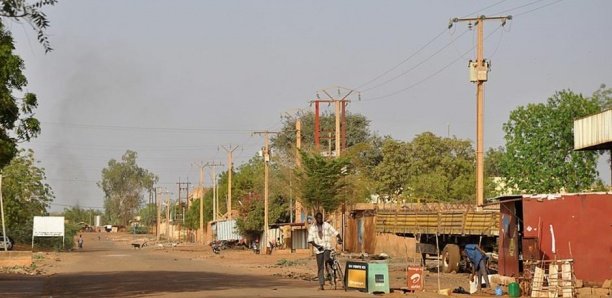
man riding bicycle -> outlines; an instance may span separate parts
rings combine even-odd
[[[325,278],[324,274],[326,265],[329,260],[332,247],[331,239],[335,236],[338,244],[342,244],[342,240],[338,232],[328,223],[323,221],[322,213],[318,212],[315,216],[316,223],[310,226],[308,234],[308,241],[315,249],[317,263],[319,284],[319,289],[324,291],[324,286]]]

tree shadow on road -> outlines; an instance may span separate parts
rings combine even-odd
[[[30,276],[0,275],[0,287],[4,289],[2,295],[23,297],[44,296],[52,296],[107,297],[145,295],[159,293],[181,293],[224,290],[231,289],[268,288],[272,289],[277,287],[290,286],[292,282],[267,276],[261,276],[204,272],[149,271],[128,271],[126,272],[106,272],[67,274],[60,274],[49,276]]]

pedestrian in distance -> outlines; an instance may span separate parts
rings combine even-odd
[[[464,248],[463,253],[469,260],[471,264],[472,270],[469,278],[472,282],[476,273],[478,277],[477,282],[477,288],[479,292],[481,290],[482,282],[483,277],[487,288],[489,289],[490,285],[488,275],[487,261],[488,257],[484,251],[476,244],[467,244]]]
[[[319,290],[324,290],[325,274],[325,266],[329,260],[332,247],[331,238],[336,236],[338,244],[342,244],[342,239],[334,227],[330,224],[323,221],[322,213],[318,212],[315,216],[315,223],[310,226],[308,233],[308,243],[312,245],[315,251],[317,263],[319,286]]]
[[[81,249],[83,248],[83,242],[82,233],[81,235],[80,233],[79,238],[77,242],[78,244],[78,248]]]

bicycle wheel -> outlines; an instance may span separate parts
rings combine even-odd
[[[329,263],[326,263],[326,280],[329,280],[331,286],[336,287],[335,280],[335,271],[333,267],[333,264]]]
[[[344,289],[346,292],[346,289],[344,281],[344,276],[340,265],[338,261],[336,259],[335,264],[336,273],[334,274],[338,282],[340,282],[341,286],[341,289]]]

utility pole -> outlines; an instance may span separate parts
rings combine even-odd
[[[182,225],[184,222],[185,215],[184,212],[183,204],[181,200],[182,196],[182,190],[185,190],[185,204],[187,204],[189,198],[188,195],[189,188],[190,182],[180,182],[180,178],[179,177],[179,182],[177,183],[178,187],[178,199],[177,210],[175,210],[175,216],[176,222],[178,226],[178,240],[180,243],[181,239],[181,231]]]
[[[170,234],[170,196],[169,192],[166,192],[166,196],[167,202],[166,200],[167,205],[166,216],[166,234],[167,240],[169,240],[171,239]]]
[[[197,165],[199,169],[199,179],[200,197],[200,201],[199,220],[199,229],[200,231],[199,236],[199,240],[200,244],[204,244],[204,165],[202,161],[195,165]]]
[[[269,134],[277,134],[280,132],[274,132],[265,130],[267,131],[252,132],[256,135],[264,135],[264,148],[263,152],[264,160],[264,238],[264,242],[267,248],[268,240],[268,228],[269,226],[268,217],[269,207],[268,209],[269,201],[269,164],[270,160],[269,141]]]
[[[231,191],[232,183],[232,176],[233,162],[232,160],[233,156],[233,152],[240,146],[234,146],[233,148],[231,144],[228,146],[230,147],[220,146],[227,152],[228,156],[228,187],[227,208],[227,215],[229,220],[233,219],[232,218],[231,212],[232,200],[232,195]]]
[[[213,204],[213,220],[216,220],[217,216],[218,204],[218,199],[217,197],[218,193],[216,189],[217,185],[217,177],[216,166],[220,166],[224,165],[220,163],[215,163],[214,161],[212,162],[208,162],[203,166],[206,167],[212,168],[211,176],[211,180],[213,187],[213,200],[212,198]]]
[[[477,42],[476,61],[470,61],[469,65],[470,71],[470,81],[475,82],[476,84],[477,112],[477,142],[476,155],[477,171],[476,188],[477,206],[481,208],[484,204],[484,143],[483,136],[484,128],[483,124],[484,106],[484,84],[488,79],[488,75],[490,63],[484,59],[484,49],[483,40],[484,24],[486,20],[501,20],[503,26],[507,21],[512,19],[512,16],[485,17],[485,15],[473,18],[453,18],[449,23],[449,30],[455,22],[467,22],[470,29],[473,21],[477,28]]]
[[[295,123],[296,129],[296,157],[295,164],[296,162],[296,167],[300,168],[301,166],[301,158],[300,154],[301,146],[301,119],[298,117],[296,120],[296,125]],[[296,197],[295,204],[295,222],[301,223],[301,213],[302,205]]]
[[[158,243],[160,239],[160,232],[161,212],[161,203],[158,199],[158,188],[155,188],[155,199],[157,215],[156,226],[156,239]]]
[[[2,240],[6,242],[2,245],[4,246],[4,251],[7,252],[8,250],[6,243],[8,241],[6,231],[5,221],[4,216],[4,212],[2,192],[2,175],[0,175],[0,213],[2,225],[3,238],[4,239]]]

